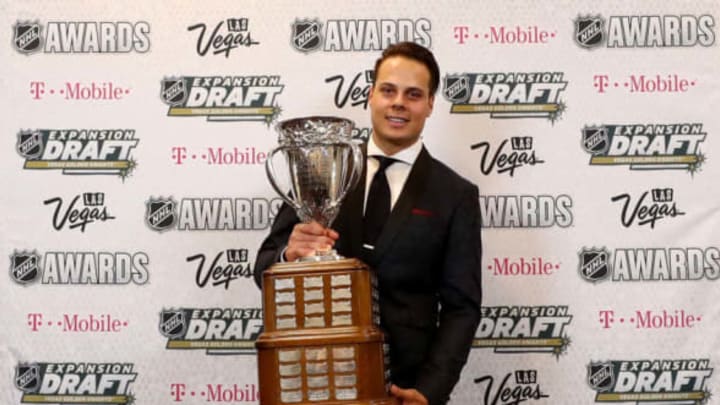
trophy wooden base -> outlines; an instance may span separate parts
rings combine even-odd
[[[356,258],[322,262],[280,263],[265,271],[263,277],[264,330],[257,340],[260,399],[261,405],[308,404],[337,405],[393,405],[398,403],[387,394],[387,352],[383,336],[379,328],[379,312],[375,277],[367,266]]]

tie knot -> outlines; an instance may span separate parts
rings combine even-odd
[[[379,164],[378,172],[384,172],[386,168],[393,164],[393,163],[397,162],[397,159],[392,158],[384,156],[376,155],[375,154],[374,158],[378,160]]]

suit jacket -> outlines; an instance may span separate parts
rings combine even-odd
[[[390,366],[392,382],[403,388],[414,388],[423,393],[432,405],[445,403],[458,380],[480,320],[481,284],[481,248],[478,188],[435,159],[423,147],[409,174],[407,181],[373,250],[362,248],[362,227],[365,175],[343,203],[337,218],[332,227],[341,235],[334,248],[342,255],[362,259],[377,272],[380,303],[381,323],[390,347]],[[270,233],[258,252],[254,274],[257,285],[261,285],[262,272],[277,261],[298,219],[292,208],[285,204],[279,211]]]

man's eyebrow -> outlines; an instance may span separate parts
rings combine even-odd
[[[421,94],[426,94],[426,92],[423,88],[419,87],[411,86],[412,87],[407,87],[404,91],[405,93],[418,92]]]
[[[418,91],[425,92],[425,91],[422,87],[410,86],[405,88],[404,87],[404,91]],[[388,86],[396,88],[400,87],[391,82],[380,82],[375,85],[377,86]]]

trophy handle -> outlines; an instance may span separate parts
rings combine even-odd
[[[353,141],[348,141],[347,143],[351,147],[353,158],[353,168],[348,183],[344,189],[341,193],[337,201],[342,201],[345,197],[349,191],[353,189],[361,177],[362,172],[364,165],[364,161],[361,148]]]
[[[266,173],[271,185],[280,197],[287,203],[297,212],[301,212],[302,206],[287,195],[287,193],[282,190],[277,183],[276,180],[274,167],[272,162],[276,153],[283,151],[288,147],[284,146],[279,146],[272,149],[269,153],[265,163]]]

